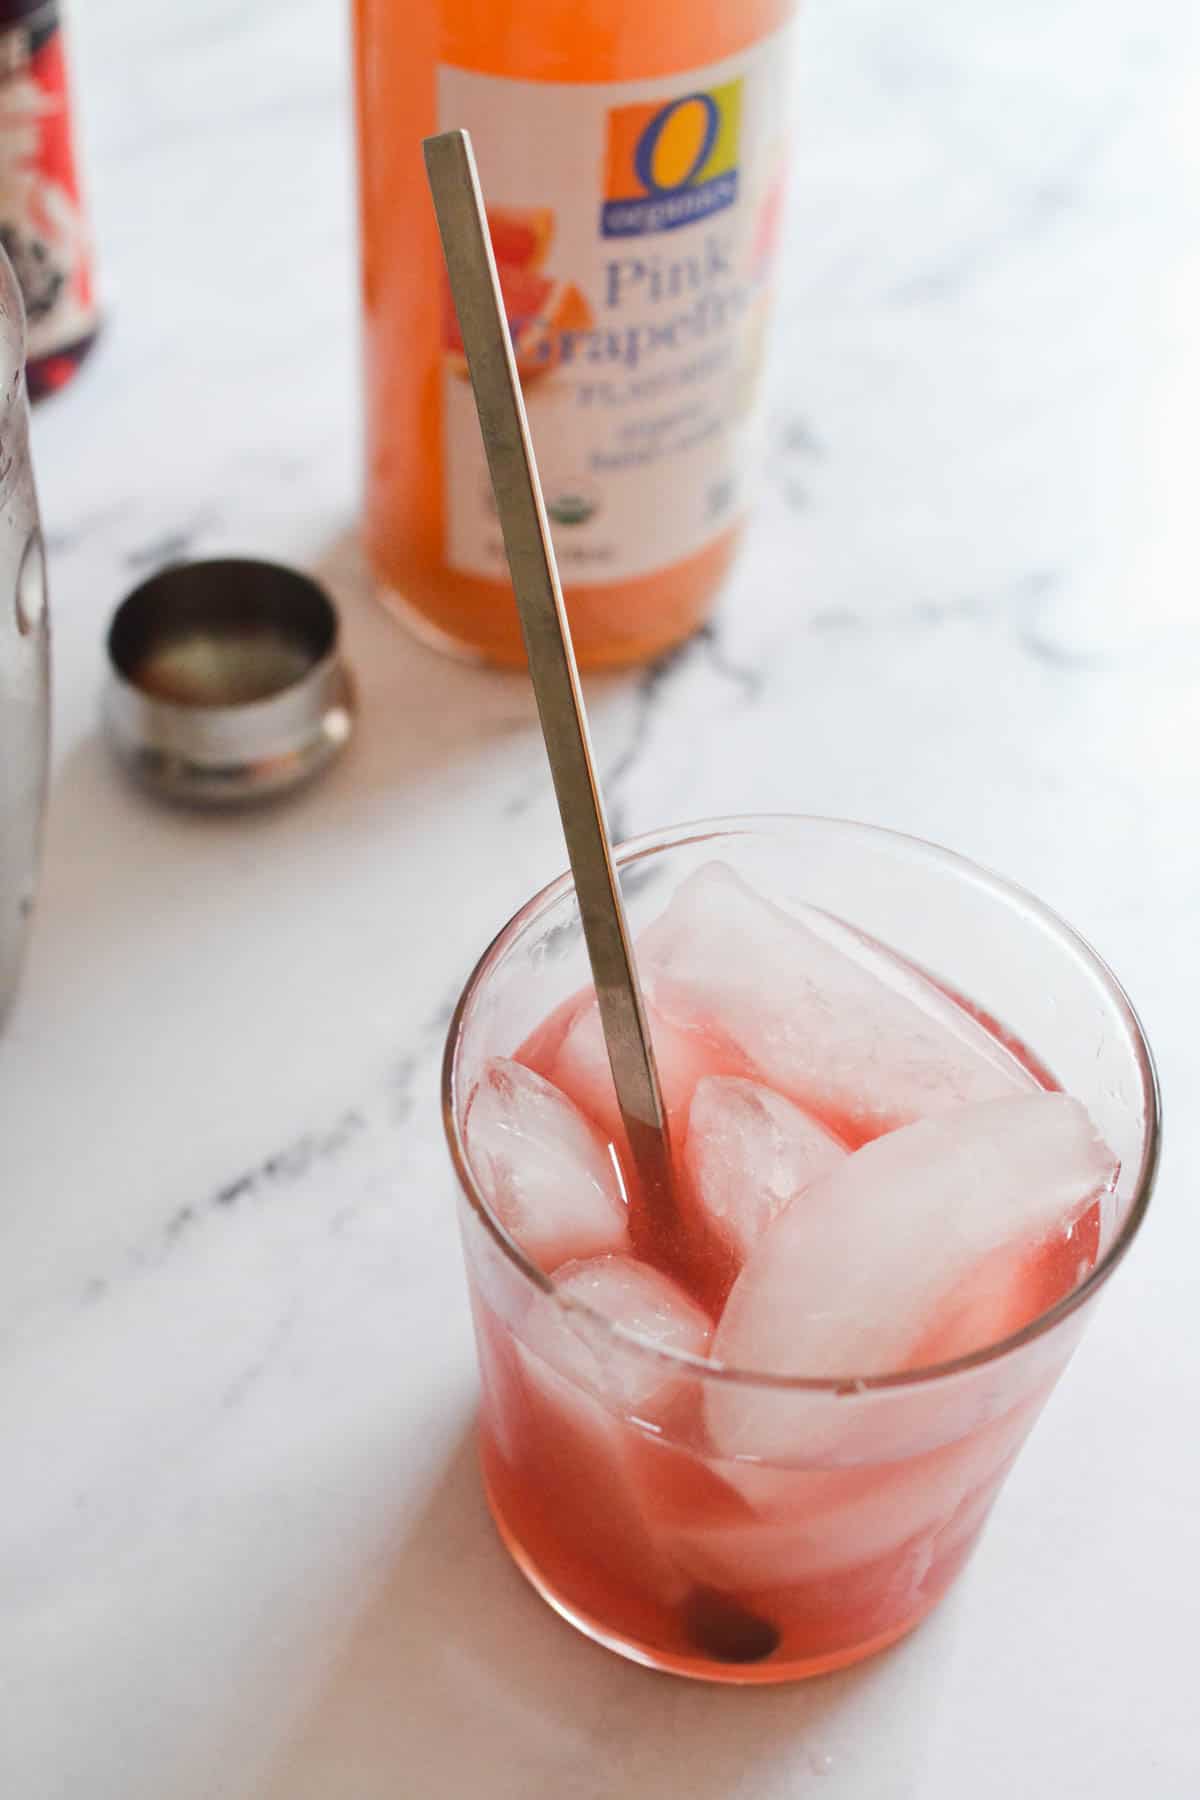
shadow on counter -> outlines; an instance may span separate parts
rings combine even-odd
[[[584,1640],[533,1594],[504,1553],[486,1511],[471,1432],[461,1439],[406,1537],[387,1563],[325,1681],[256,1794],[256,1800],[395,1800],[400,1794],[418,1800],[525,1800],[542,1795],[567,1800],[788,1800],[812,1793],[820,1800],[905,1800],[919,1793],[920,1768],[953,1627],[953,1611],[944,1610],[908,1642],[868,1664],[798,1686],[720,1690],[639,1669]]]

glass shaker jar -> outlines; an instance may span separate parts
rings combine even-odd
[[[0,1020],[13,996],[21,965],[34,898],[47,779],[49,732],[49,633],[43,548],[29,447],[22,297],[11,266],[0,250]]]

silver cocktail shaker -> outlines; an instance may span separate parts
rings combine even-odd
[[[44,555],[29,447],[25,359],[25,324],[21,295],[8,260],[0,249],[0,1021],[15,992],[33,907],[48,773],[49,725],[49,634]]]

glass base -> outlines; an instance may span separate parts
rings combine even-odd
[[[480,1470],[491,1516],[504,1546],[530,1585],[562,1619],[595,1643],[643,1667],[697,1681],[740,1686],[779,1685],[827,1674],[872,1657],[907,1636],[928,1616],[942,1596],[940,1590],[907,1620],[869,1639],[824,1656],[801,1658],[772,1657],[753,1664],[715,1661],[700,1654],[678,1654],[617,1631],[567,1599],[545,1575],[507,1525],[485,1473]]]

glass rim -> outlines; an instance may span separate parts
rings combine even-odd
[[[494,1214],[474,1178],[459,1125],[458,1055],[473,998],[494,966],[533,920],[575,888],[570,870],[545,885],[518,909],[484,949],[465,983],[449,1025],[442,1066],[441,1094],[444,1129],[454,1170],[468,1202],[503,1255],[530,1285],[588,1323],[588,1329],[660,1364],[694,1373],[706,1380],[739,1387],[836,1395],[921,1388],[996,1363],[1053,1331],[1098,1293],[1128,1251],[1145,1217],[1156,1178],[1161,1146],[1160,1088],[1153,1056],[1136,1010],[1112,969],[1077,930],[1027,889],[963,855],[918,836],[863,822],[825,815],[776,813],[707,819],[666,827],[634,837],[614,847],[615,862],[622,868],[664,851],[731,837],[761,835],[802,826],[830,826],[844,832],[917,851],[983,883],[999,898],[1026,906],[1097,977],[1122,1016],[1133,1043],[1143,1098],[1142,1147],[1129,1208],[1113,1241],[1083,1281],[1012,1334],[951,1359],[894,1372],[813,1376],[739,1368],[688,1352],[657,1346],[580,1299],[558,1295],[554,1281],[528,1257]]]

